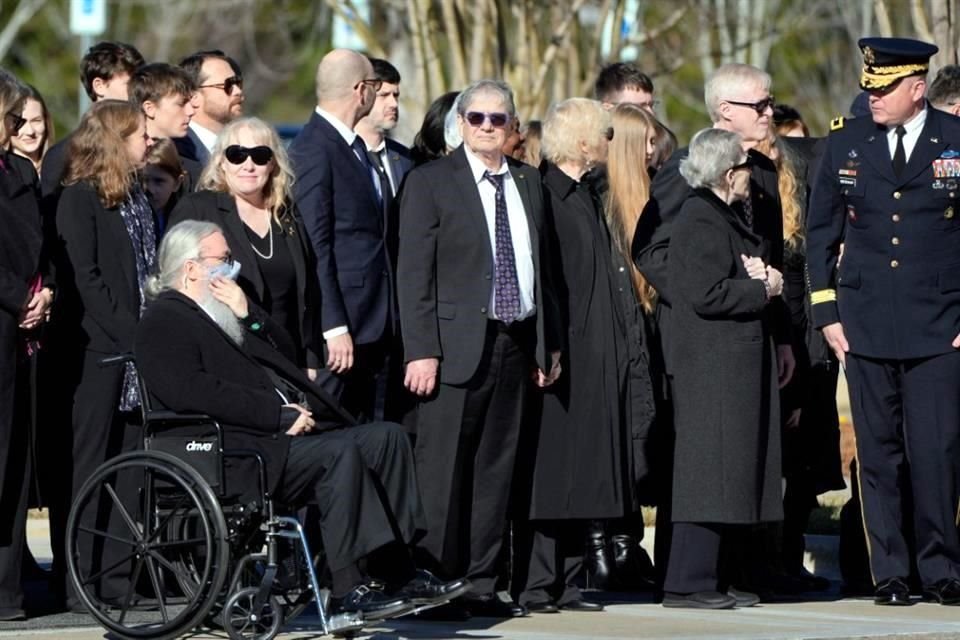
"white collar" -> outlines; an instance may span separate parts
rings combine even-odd
[[[208,152],[212,150],[218,136],[218,134],[192,120],[189,124],[190,129],[193,131],[199,140],[206,148]]]
[[[317,106],[315,112],[333,126],[349,146],[352,146],[357,136],[356,132],[351,129],[334,115]]]
[[[470,151],[464,143],[463,147],[469,166],[477,184],[481,183],[485,179],[484,176],[489,170],[482,160]],[[508,166],[505,157],[501,155],[501,164],[498,170],[490,172],[495,175],[510,175]]]
[[[927,108],[926,104],[921,111],[910,120],[902,124],[905,130],[905,136],[919,135],[926,121],[928,108]],[[895,127],[889,129],[890,133],[895,135]]]

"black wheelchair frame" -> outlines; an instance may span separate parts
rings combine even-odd
[[[361,614],[328,614],[329,593],[320,587],[313,555],[302,525],[296,518],[278,514],[268,488],[265,462],[257,451],[223,449],[223,428],[211,417],[151,410],[147,388],[139,380],[143,426],[143,449],[120,454],[100,466],[78,491],[69,516],[67,531],[67,561],[72,587],[92,616],[105,628],[125,639],[164,640],[182,636],[201,626],[224,628],[232,640],[272,640],[283,625],[315,602],[322,633],[350,637],[359,633],[365,622]],[[253,458],[258,469],[259,498],[254,504],[244,504],[226,499],[223,461],[228,458]],[[280,542],[286,540],[293,558],[293,577],[278,582]],[[134,360],[130,354],[102,359],[102,366],[120,365]]]

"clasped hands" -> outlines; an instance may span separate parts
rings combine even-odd
[[[757,257],[751,257],[741,254],[740,257],[747,272],[750,278],[763,281],[766,288],[768,299],[781,295],[783,288],[783,277],[780,271],[770,266],[764,264],[761,258]]]

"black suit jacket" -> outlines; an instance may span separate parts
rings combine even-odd
[[[0,174],[0,218],[3,230],[0,234],[0,314],[7,320],[8,314],[14,322],[13,333],[23,307],[27,300],[31,281],[38,273],[44,276],[48,275],[44,242],[45,227],[39,211],[37,177],[32,164],[27,160],[11,153],[2,153],[0,156],[7,170]]]
[[[395,182],[398,194],[406,174],[412,169],[414,165],[409,148],[393,139],[387,138],[385,142],[388,153],[388,160]]]
[[[807,259],[814,326],[819,327],[841,321],[852,353],[872,358],[891,359],[922,358],[956,351],[950,344],[960,330],[960,184],[960,118],[928,106],[925,124],[901,176],[894,176],[885,130],[867,118],[855,118],[829,135],[811,196],[807,232]],[[839,243],[844,242],[843,260],[839,260]]]
[[[189,194],[179,202],[170,217],[169,226],[184,220],[202,220],[216,223],[222,228],[233,257],[241,262],[241,270],[237,281],[249,298],[261,305],[265,295],[265,284],[236,206],[235,197],[223,192],[202,191]],[[300,216],[295,208],[288,213],[291,220],[286,234],[275,240],[284,242],[293,262],[296,274],[301,344],[297,346],[305,353],[307,359],[301,366],[318,367],[322,339],[317,330],[315,313],[319,306],[320,299],[315,272],[315,257]],[[288,353],[289,358],[296,359],[296,354]]]
[[[487,224],[478,189],[462,146],[450,155],[414,169],[407,176],[401,199],[398,286],[401,331],[406,361],[431,357],[441,358],[440,381],[447,384],[464,384],[477,372],[484,346],[493,281],[494,261]],[[515,180],[526,212],[534,262],[537,339],[535,358],[541,368],[547,367],[546,351],[560,350],[559,315],[550,278],[550,252],[545,230],[543,193],[538,169],[507,158],[510,171]]]
[[[167,291],[149,304],[137,330],[135,352],[137,365],[156,407],[182,413],[207,414],[222,424],[226,449],[251,449],[260,452],[266,460],[268,480],[273,490],[281,477],[289,445],[281,415],[282,401],[265,367],[305,393],[318,428],[336,428],[353,425],[354,421],[320,385],[310,382],[296,365],[271,346],[266,338],[273,329],[272,322],[265,314],[256,317],[263,327],[259,332],[245,331],[243,347],[234,342],[189,298],[175,291]],[[250,464],[238,463],[228,466],[227,491],[251,496],[256,489]]]
[[[390,319],[390,268],[385,241],[384,215],[369,172],[335,128],[315,112],[290,146],[289,152],[296,171],[294,195],[317,259],[317,272],[322,298],[320,321],[322,332],[340,326],[347,326],[355,344],[373,343],[382,337]]]
[[[59,285],[58,305],[54,315],[57,328],[74,344],[101,353],[127,353],[131,351],[140,307],[135,258],[131,242],[118,207],[108,208],[103,206],[94,187],[88,183],[82,182],[64,188],[59,201],[56,219],[58,244],[55,254]]]
[[[188,129],[187,135],[181,138],[171,138],[178,152],[182,166],[187,175],[179,191],[181,197],[195,190],[199,182],[201,174],[209,159],[210,155],[206,148],[196,135],[192,129]]]

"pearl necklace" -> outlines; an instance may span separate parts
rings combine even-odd
[[[255,245],[251,242],[251,247],[255,253],[263,259],[268,260],[272,259],[274,253],[273,234],[273,222],[271,218],[268,228],[269,247],[268,254],[269,255],[265,255],[259,251]]]

